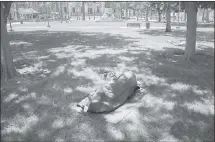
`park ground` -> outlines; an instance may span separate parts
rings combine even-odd
[[[50,22],[51,28],[46,27],[47,23],[43,22],[39,23],[35,23],[13,24],[14,32],[9,32],[11,46],[15,64],[17,71],[23,76],[10,81],[1,86],[1,137],[3,141],[108,141],[172,141],[214,141],[214,28],[197,28],[197,37],[196,60],[193,62],[184,61],[183,57],[185,45],[185,40],[186,30],[184,26],[179,29],[172,27],[172,32],[168,33],[164,32],[165,24],[151,23],[151,29],[145,30],[144,26],[140,28],[127,28],[125,22],[107,23],[98,23],[91,21],[74,21],[70,23]],[[123,70],[128,69],[135,73],[141,89],[129,100],[121,107],[115,111],[107,114],[91,114],[79,113],[76,109],[75,104],[88,95],[98,85],[102,83],[101,74],[105,71]]]

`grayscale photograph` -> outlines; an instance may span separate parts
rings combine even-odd
[[[214,17],[214,1],[96,1],[1,1],[1,138],[2,142],[82,142],[128,141],[135,142],[139,141],[146,142],[214,142]]]

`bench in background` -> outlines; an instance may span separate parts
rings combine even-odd
[[[140,23],[127,23],[127,27],[139,27],[140,29]]]

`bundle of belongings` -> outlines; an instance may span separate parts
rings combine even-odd
[[[135,92],[137,90],[141,88],[137,86],[136,75],[130,71],[125,71],[121,73],[106,72],[104,75],[105,80],[107,80],[107,82],[99,86],[94,92],[90,93],[88,97],[84,98],[81,102],[77,104],[77,106],[82,108],[85,112],[93,112],[95,113],[110,112],[116,109],[125,103],[128,98],[132,96]]]

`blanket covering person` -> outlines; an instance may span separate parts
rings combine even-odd
[[[109,81],[108,82],[102,85],[101,85],[93,92],[87,97],[83,99],[80,103],[77,104],[77,106],[82,108],[84,111],[89,112],[99,113],[104,112],[110,112],[116,109],[125,103],[126,100],[134,94],[137,89],[140,89],[137,85],[136,77],[135,74],[130,71],[124,71],[124,72],[117,75],[116,74],[111,72],[104,75],[105,79]]]

